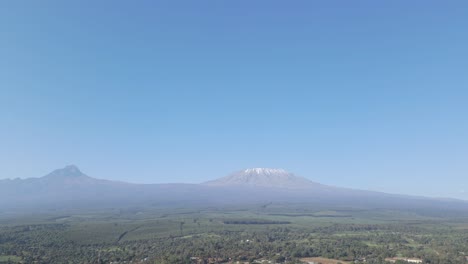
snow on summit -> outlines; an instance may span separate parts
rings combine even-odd
[[[288,174],[288,172],[286,170],[282,169],[261,168],[250,168],[252,169],[248,169],[244,170],[245,173],[249,173],[264,174],[269,174],[267,175],[274,174]]]
[[[249,168],[215,180],[204,183],[205,185],[220,186],[236,186],[259,187],[288,188],[303,188],[312,186],[317,184],[304,178],[295,175],[283,169],[269,168]]]

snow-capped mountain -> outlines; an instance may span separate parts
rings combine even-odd
[[[236,187],[234,186],[257,187],[279,188],[298,189],[302,189],[321,185],[305,178],[297,176],[283,169],[261,168],[251,168],[236,172],[228,176],[204,183],[204,185],[215,186],[229,186]]]

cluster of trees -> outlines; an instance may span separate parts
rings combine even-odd
[[[468,233],[459,231],[435,232],[412,225],[396,224],[389,225],[346,224],[338,224],[305,229],[288,225],[273,225],[261,229],[249,230],[248,224],[258,225],[263,223],[253,222],[230,222],[229,224],[246,225],[243,231],[232,231],[227,230],[187,235],[181,235],[179,230],[174,230],[174,234],[169,237],[127,241],[84,243],[67,238],[68,226],[63,224],[9,227],[0,228],[0,256],[5,255],[19,256],[24,263],[108,263],[122,263],[131,261],[135,263],[200,263],[237,261],[250,262],[260,259],[266,259],[281,263],[299,263],[299,258],[310,257],[322,257],[349,261],[364,262],[372,264],[385,263],[384,259],[399,254],[408,257],[415,257],[423,259],[424,263],[437,264],[467,264],[463,251],[468,253]]]

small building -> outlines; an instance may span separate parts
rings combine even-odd
[[[423,261],[422,259],[414,258],[397,257],[392,257],[394,258],[386,258],[385,261],[393,263],[397,263],[395,262],[399,260],[404,261],[410,263],[422,263]]]

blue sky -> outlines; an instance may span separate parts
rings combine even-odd
[[[0,178],[37,177],[69,164],[75,164],[90,176],[143,183],[176,182],[199,182],[223,176],[233,171],[251,167],[268,167],[283,168],[312,180],[327,184],[397,193],[468,198],[468,3],[463,1],[274,1],[82,1],[2,1],[0,9]]]

